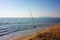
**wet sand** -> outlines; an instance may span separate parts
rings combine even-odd
[[[47,28],[43,29],[39,31],[29,35],[29,34],[23,37],[18,37],[11,39],[14,40],[60,40],[60,23],[56,24],[55,24]]]

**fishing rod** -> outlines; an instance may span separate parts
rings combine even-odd
[[[35,20],[34,19],[31,11],[29,7],[29,11],[33,21],[33,25],[35,29],[36,28],[35,24]]]

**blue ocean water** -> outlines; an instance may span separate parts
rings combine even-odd
[[[34,22],[32,19],[33,18],[0,18],[0,36],[6,35],[14,32],[25,30],[27,30],[39,27],[47,27],[56,23],[60,23],[60,18],[34,18]]]

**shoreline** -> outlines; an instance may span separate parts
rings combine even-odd
[[[38,30],[38,31],[32,34],[27,34],[26,36],[22,37],[13,38],[12,40],[28,40],[33,38],[37,36],[37,34],[43,33],[42,34],[51,30],[52,28],[53,30],[56,26],[56,29],[59,25],[60,27],[60,23],[56,24],[55,24],[47,28],[41,29],[43,30]]]

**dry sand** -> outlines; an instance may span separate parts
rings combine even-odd
[[[13,38],[13,40],[60,40],[60,23],[53,25],[48,28],[45,29],[41,31],[39,31],[33,34],[22,37]]]

